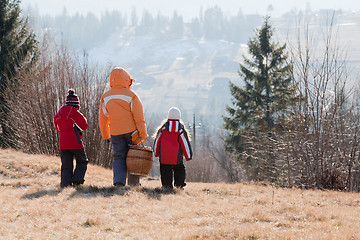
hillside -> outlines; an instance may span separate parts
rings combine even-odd
[[[102,64],[109,63],[126,68],[136,79],[134,90],[139,94],[148,115],[157,114],[164,116],[168,109],[174,105],[183,109],[185,122],[191,122],[194,113],[201,117],[201,121],[209,126],[222,126],[222,116],[225,112],[226,105],[231,105],[231,96],[229,88],[229,81],[239,85],[244,84],[238,74],[239,64],[243,62],[243,56],[248,54],[247,42],[236,42],[221,40],[196,38],[190,39],[185,38],[173,40],[165,39],[160,39],[153,35],[127,36],[120,32],[115,32],[105,41],[89,50],[89,57],[95,62]],[[351,86],[358,83],[360,51],[357,41],[359,37],[360,13],[339,13],[334,21],[332,44],[338,44],[339,51],[341,58],[346,56],[348,71],[348,82]],[[297,47],[299,32],[301,32],[300,38],[304,41],[304,32],[305,26],[299,27],[298,19],[293,15],[272,19],[274,34],[272,41],[287,44],[288,50],[294,51]],[[321,12],[306,20],[307,25],[312,42],[309,46],[314,55],[322,59],[325,48],[324,36],[328,30],[329,13]],[[252,30],[250,35],[245,39],[254,37]]]
[[[156,179],[145,178],[141,180],[142,187],[119,189],[112,188],[112,171],[97,166],[89,165],[84,187],[76,189],[70,188],[62,190],[58,187],[59,179],[60,160],[58,157],[42,155],[30,155],[12,150],[0,150],[0,203],[2,207],[0,222],[1,239],[360,239],[360,194],[329,191],[320,191],[293,189],[281,189],[270,186],[241,183],[234,184],[216,183],[189,183],[185,190],[176,192],[163,192],[160,188],[160,182]]]
[[[193,114],[203,117],[202,121],[219,127],[222,123],[221,115],[225,113],[225,105],[231,105],[231,97],[229,87],[229,81],[240,83],[238,73],[241,56],[246,53],[246,47],[242,44],[218,40],[188,40],[160,41],[153,36],[140,36],[127,38],[116,34],[102,45],[90,51],[89,56],[94,58],[96,62],[103,63],[110,62],[115,65],[124,67],[135,77],[136,81],[132,89],[136,91],[142,101],[147,115],[160,114],[162,119],[170,107],[177,106],[182,108],[184,122],[191,122]]]
[[[107,12],[97,18],[94,14],[72,16],[63,9],[63,13],[55,16],[41,15],[36,11],[27,10],[39,42],[47,40],[54,44],[68,46],[74,54],[76,61],[88,63],[93,67],[104,69],[107,75],[109,66],[119,66],[128,70],[137,81],[132,87],[142,100],[147,119],[156,119],[156,123],[164,118],[168,109],[173,106],[181,107],[184,123],[191,124],[195,113],[197,118],[209,132],[223,125],[222,115],[226,115],[226,105],[232,105],[229,81],[241,86],[244,82],[238,74],[240,64],[248,53],[247,44],[249,39],[255,36],[253,31],[261,26],[264,16],[257,14],[245,15],[241,14],[229,15],[223,13],[219,7],[210,8],[195,19],[184,21],[176,16],[168,18],[159,13],[138,15],[138,21],[127,21],[131,13],[125,14],[121,11]],[[312,12],[308,8],[306,12],[292,10],[280,17],[270,18],[274,31],[272,41],[287,45],[287,51],[296,51],[298,40],[304,44],[305,36],[305,29],[309,29],[312,62],[316,63],[315,56],[321,59],[325,49],[324,40],[334,11],[330,9]],[[345,12],[338,10],[334,19],[332,44],[337,44],[341,53],[345,52],[348,68],[348,79],[350,86],[358,83],[360,50],[358,42],[360,22],[360,13],[355,11]],[[342,53],[337,60],[344,60]],[[125,12],[130,9],[122,8]],[[74,9],[73,3],[70,9]]]

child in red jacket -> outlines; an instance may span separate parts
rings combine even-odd
[[[88,161],[82,140],[82,131],[86,130],[87,126],[88,126],[86,118],[78,111],[80,105],[78,97],[73,89],[69,89],[66,99],[66,105],[61,107],[57,114],[54,117],[54,122],[56,130],[60,133],[59,138],[59,145],[61,161],[61,180],[60,187],[77,186],[84,183],[84,178],[87,168]],[[74,172],[73,170],[73,160],[75,156],[76,162],[76,167]]]
[[[162,187],[164,188],[173,189],[173,177],[175,187],[180,188],[186,187],[185,178],[186,174],[185,171],[185,167],[183,163],[183,155],[187,161],[192,160],[192,151],[187,131],[184,126],[180,121],[181,117],[181,113],[179,109],[175,107],[169,109],[167,121],[157,130],[153,147],[154,149],[155,157],[159,157],[160,165],[160,170]]]

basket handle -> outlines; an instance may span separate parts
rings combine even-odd
[[[153,147],[148,137],[147,137],[144,143],[143,144],[141,140],[140,143],[140,147],[141,145],[144,149],[145,148],[145,144],[146,140],[148,141],[151,147],[152,150]],[[136,140],[140,138],[139,136],[137,139],[136,137]]]

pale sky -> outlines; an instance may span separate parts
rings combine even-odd
[[[106,10],[117,10],[121,12],[129,14],[134,6],[140,15],[144,8],[154,15],[160,13],[164,15],[171,16],[176,9],[178,14],[183,16],[185,21],[198,16],[201,8],[205,9],[208,7],[217,5],[223,10],[224,14],[235,15],[241,9],[244,14],[255,14],[266,15],[268,7],[271,3],[273,10],[271,14],[274,18],[293,9],[304,10],[309,6],[312,11],[316,11],[320,9],[330,9],[360,12],[360,1],[358,0],[280,0],[60,0],[22,0],[22,7],[26,9],[29,4],[37,8],[40,14],[48,14],[52,15],[61,14],[65,6],[68,14],[72,15],[78,12],[82,14],[92,12],[99,16]]]

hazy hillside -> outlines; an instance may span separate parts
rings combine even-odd
[[[254,185],[245,183],[231,184],[189,183],[183,191],[165,192],[160,189],[160,182],[156,179],[145,178],[141,180],[142,187],[118,189],[112,188],[112,174],[111,170],[91,165],[89,166],[84,187],[75,189],[69,188],[63,190],[58,187],[59,180],[60,158],[43,155],[30,155],[11,150],[0,150],[0,203],[2,207],[0,223],[1,239],[253,239],[360,239],[360,194],[329,191],[320,191],[293,189],[281,189],[264,185]]]
[[[185,121],[191,122],[194,112],[208,125],[220,126],[222,122],[221,115],[225,114],[225,106],[231,104],[231,97],[228,83],[231,81],[240,85],[242,81],[238,75],[239,65],[243,60],[243,56],[247,54],[246,42],[242,43],[222,40],[200,39],[160,40],[151,35],[127,37],[114,33],[106,42],[90,50],[89,55],[96,61],[104,63],[108,62],[118,66],[124,66],[137,78],[137,84],[134,88],[139,94],[143,101],[148,113],[162,114],[165,118],[166,110],[173,105],[177,105],[184,110]],[[360,14],[348,13],[337,13],[333,27],[334,37],[339,38],[333,42],[339,41],[340,52],[347,52],[349,77],[348,82],[352,85],[358,83],[360,56],[360,45],[356,43],[360,35]],[[295,48],[299,29],[299,24],[295,15],[290,15],[272,19],[274,30],[275,30],[273,40],[282,43],[287,43],[288,48]],[[309,25],[309,32],[315,44],[311,46],[321,56],[324,50],[324,37],[326,33],[326,26],[330,20],[332,12],[321,12],[314,15],[307,20]],[[253,36],[249,34],[248,38]]]
[[[225,111],[225,104],[230,104],[230,100],[229,81],[238,82],[239,78],[237,73],[241,56],[245,53],[244,49],[241,45],[222,41],[208,41],[182,40],[166,43],[151,41],[144,39],[120,39],[117,43],[109,46],[119,46],[112,49],[112,53],[106,56],[113,56],[114,62],[120,62],[117,66],[128,66],[129,71],[134,75],[137,81],[133,89],[138,93],[141,98],[148,113],[155,113],[162,114],[162,117],[166,117],[167,110],[172,106],[179,106],[183,111],[183,118],[191,122],[194,113],[203,118],[202,122],[206,121],[213,123],[221,124],[221,116]],[[101,55],[102,51],[97,49],[89,54],[96,56]],[[136,58],[129,63],[124,61],[132,58]],[[132,55],[132,53],[135,53],[141,56]],[[124,45],[128,47],[121,47]]]
[[[68,15],[65,8],[61,15],[53,16],[38,16],[36,10],[29,10],[29,14],[34,14],[32,22],[39,38],[45,33],[53,34],[58,41],[68,43],[71,48],[81,56],[86,51],[91,62],[104,67],[108,65],[125,67],[136,79],[136,84],[133,88],[139,95],[144,104],[145,110],[148,118],[155,116],[164,118],[168,109],[174,105],[180,107],[183,111],[183,117],[186,123],[192,123],[193,113],[206,126],[221,126],[226,104],[231,104],[231,97],[228,83],[231,81],[238,84],[243,84],[237,73],[239,66],[247,52],[246,44],[249,38],[254,37],[254,30],[262,24],[263,16],[257,14],[249,15],[239,14],[227,15],[220,7],[216,6],[203,10],[199,16],[185,22],[182,16],[175,14],[170,18],[160,14],[152,15],[145,10],[141,16],[133,12],[125,13],[121,11],[105,11],[99,19],[94,13],[84,14]],[[311,39],[315,41],[312,47],[320,54],[324,52],[324,37],[335,11],[329,9],[314,12],[308,9],[306,11],[292,10],[282,16],[270,19],[274,29],[273,41],[286,42],[289,49],[296,48],[297,38],[299,33],[303,34],[304,28],[308,27]],[[360,46],[357,41],[360,36],[360,14],[355,12],[344,12],[340,10],[334,14],[334,42],[338,37],[340,51],[348,51],[349,81],[352,85],[358,83],[360,56]],[[303,24],[300,32],[299,25]]]

